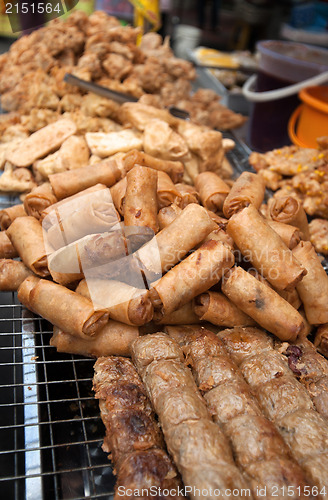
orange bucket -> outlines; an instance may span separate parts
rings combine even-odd
[[[299,97],[303,103],[292,113],[288,125],[288,130],[289,136],[293,143],[302,147],[313,148],[317,148],[317,144],[316,139],[321,136],[328,135],[328,86],[316,86],[303,89],[299,93]]]

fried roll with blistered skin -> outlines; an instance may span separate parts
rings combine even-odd
[[[58,200],[71,196],[88,188],[100,183],[110,187],[121,178],[121,174],[114,160],[105,160],[94,165],[79,168],[55,174],[49,175],[49,180],[54,193]]]
[[[72,291],[58,284],[31,276],[23,281],[18,290],[18,298],[20,302],[33,312],[43,317],[62,330],[78,337],[94,336],[108,322],[108,311],[100,309],[95,310],[91,301]]]
[[[259,324],[278,337],[282,340],[288,340],[292,341],[304,332],[305,326],[302,316],[285,300],[281,297],[273,290],[259,281],[240,267],[235,267],[225,278],[222,284],[222,291],[235,305]]]
[[[310,242],[300,242],[298,246],[293,250],[293,254],[307,271],[306,275],[300,283],[298,283],[296,287],[304,306],[306,317],[310,324],[323,324],[328,322],[328,277],[313,246]]]
[[[276,232],[272,229],[254,206],[250,205],[231,218],[228,223],[227,228],[227,232],[234,240],[242,254],[248,258],[253,265],[272,285],[275,289],[282,290],[294,288],[307,272],[300,264]]]
[[[300,201],[295,198],[291,196],[286,197],[275,198],[270,205],[270,215],[273,221],[281,222],[287,224],[298,227],[302,234],[303,239],[310,240],[309,226],[306,214],[302,205]]]
[[[208,234],[204,241],[205,242],[211,240],[220,241],[232,251],[234,250],[234,243],[233,239],[229,236],[223,228],[219,227],[216,229]]]
[[[297,246],[301,239],[300,231],[297,227],[287,224],[280,222],[269,220],[267,218],[267,222],[272,229],[277,233],[289,249],[291,250]]]
[[[200,198],[203,205],[208,209],[214,212],[222,212],[223,203],[229,192],[230,188],[218,175],[213,172],[202,172],[196,177],[195,182],[195,186],[199,193]]]
[[[158,230],[158,225],[157,214],[158,210],[157,197],[157,173],[155,170],[145,167],[137,166],[128,172],[127,177],[127,184],[124,202],[124,224],[127,226],[145,226],[150,228],[156,233]]]
[[[49,275],[49,271],[47,263],[47,256],[44,243],[42,227],[39,221],[33,217],[29,216],[19,217],[12,222],[6,233],[24,264],[36,274],[42,277],[45,277]]]
[[[13,260],[9,259],[0,259],[0,291],[16,291],[25,278],[32,274],[31,270],[26,267],[23,262]]]
[[[195,187],[188,184],[182,183],[177,183],[175,186],[178,191],[179,191],[181,198],[179,207],[180,206],[183,210],[188,204],[193,203],[199,203],[199,194],[195,188]]]
[[[182,208],[181,208],[174,204],[171,205],[163,208],[159,210],[158,216],[159,228],[161,230],[163,229],[173,222],[176,218],[182,212]]]
[[[13,258],[18,257],[18,253],[8,237],[5,231],[0,231],[0,258],[8,259],[12,259]]]
[[[157,192],[158,208],[160,209],[169,206],[173,203],[179,204],[181,197],[180,193],[171,179],[165,172],[158,172],[157,175],[158,177]]]
[[[318,351],[322,354],[327,358],[328,356],[328,324],[322,324],[317,330],[316,335],[315,333],[314,345],[317,347]]]
[[[218,282],[226,271],[232,267],[234,263],[234,257],[230,250],[220,242],[211,240],[205,243],[194,252],[166,273],[162,278],[152,285],[150,292],[155,311],[154,315],[155,319],[159,319],[165,314],[169,314],[178,309],[198,295],[202,293]]]
[[[200,295],[194,299],[194,310],[199,319],[203,321],[204,320],[216,325],[229,327],[240,326],[255,326],[255,321],[242,311],[232,302],[220,293],[210,291]]]
[[[166,325],[178,325],[195,324],[201,321],[199,317],[196,314],[194,310],[194,305],[192,301],[190,301],[183,306],[177,310],[168,315],[165,315],[156,323]]]
[[[124,200],[126,192],[127,180],[126,176],[120,180],[116,183],[110,188],[110,192],[112,197],[112,199],[117,211],[123,216],[124,214]]]
[[[124,163],[127,171],[131,170],[135,165],[139,165],[151,168],[155,170],[164,172],[169,175],[173,182],[176,183],[182,179],[184,171],[184,165],[179,161],[172,161],[159,159],[152,156],[144,152],[136,150],[132,150],[126,154],[124,158]]]
[[[2,231],[3,231],[7,230],[13,221],[18,217],[23,217],[27,215],[23,204],[18,204],[1,210],[0,213],[0,227]]]
[[[42,214],[45,210],[58,201],[54,194],[51,186],[49,182],[46,182],[41,185],[34,188],[31,192],[27,194],[24,200],[24,207],[27,214],[34,217],[38,219],[42,218]]]
[[[53,335],[49,344],[57,348],[57,352],[61,352],[82,355],[88,357],[92,357],[97,358],[103,356],[131,356],[131,345],[135,339],[139,336],[139,331],[138,327],[124,324],[110,319],[107,324],[99,331],[95,337],[85,338],[78,338],[55,327]]]
[[[243,172],[238,178],[232,187],[224,202],[223,211],[225,217],[229,218],[234,214],[251,204],[252,204],[259,209],[263,201],[265,190],[265,183],[261,176],[250,172]]]

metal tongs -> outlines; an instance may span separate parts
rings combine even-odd
[[[69,84],[77,86],[82,89],[112,100],[120,104],[127,102],[136,102],[139,100],[134,96],[106,88],[93,82],[87,81],[69,73],[66,73],[64,77],[64,81]],[[179,108],[172,106],[167,108],[170,113],[177,118],[187,120],[191,117],[188,112]]]

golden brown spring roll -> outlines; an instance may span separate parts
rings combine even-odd
[[[0,213],[0,226],[2,231],[5,231],[17,217],[23,217],[27,215],[24,208],[23,204],[19,204],[1,210]]]
[[[157,192],[158,208],[160,209],[168,206],[174,203],[179,204],[181,200],[181,196],[179,192],[169,176],[164,172],[159,171],[158,174]]]
[[[188,184],[182,183],[177,183],[175,186],[178,191],[179,191],[181,198],[180,205],[179,205],[182,209],[186,207],[188,204],[195,203],[199,203],[199,195],[195,187]]]
[[[58,201],[54,194],[51,186],[49,182],[46,182],[41,185],[34,188],[31,192],[27,194],[24,200],[24,207],[27,214],[41,220],[41,213],[49,207]]]
[[[152,169],[164,172],[169,175],[174,183],[178,182],[182,179],[184,171],[184,165],[179,161],[172,161],[159,159],[144,152],[136,150],[132,150],[125,155],[124,160],[125,167],[127,171],[131,170],[135,165],[139,165],[152,168]]]
[[[317,330],[315,335],[314,344],[317,348],[317,350],[327,358],[328,358],[328,324],[324,324],[319,326]]]
[[[156,233],[158,230],[158,225],[157,214],[158,210],[157,197],[157,173],[155,170],[145,167],[137,166],[128,172],[127,177],[127,185],[124,203],[124,224],[127,226],[145,226],[150,228]]]
[[[115,184],[110,188],[110,192],[112,197],[113,202],[118,212],[123,216],[124,212],[124,200],[126,191],[127,181],[126,175],[124,178],[123,178]]]
[[[220,242],[211,240],[205,243],[194,252],[170,270],[159,280],[152,284],[150,292],[155,311],[154,315],[155,319],[159,319],[165,314],[169,314],[178,309],[198,295],[202,293],[218,282],[226,271],[232,267],[234,263],[234,257],[230,250]]]
[[[81,355],[89,357],[93,357],[108,356],[112,355],[117,356],[131,356],[131,345],[135,339],[139,336],[139,331],[137,327],[120,323],[110,319],[107,324],[98,332],[96,337],[86,338],[78,338],[65,332],[54,326],[54,332],[49,344],[57,348],[57,352],[62,352]]]
[[[14,246],[12,244],[5,231],[0,231],[0,258],[11,259],[17,257],[18,257],[18,253]]]
[[[233,239],[229,236],[223,228],[219,227],[207,235],[204,241],[205,242],[209,240],[221,241],[224,244],[232,251],[234,248],[234,243]]]
[[[26,277],[33,273],[25,266],[23,262],[10,259],[0,259],[0,291],[16,291],[20,285]]]
[[[149,291],[136,288],[125,283],[113,280],[93,279],[81,280],[75,291],[93,301],[93,303],[105,308],[109,313],[110,318],[128,325],[140,326],[152,320],[153,314],[153,307],[149,295]]]
[[[182,208],[181,208],[175,204],[163,208],[159,210],[158,217],[159,227],[160,231],[173,222],[174,219],[182,212]]]
[[[23,281],[18,290],[18,298],[20,302],[33,312],[41,316],[62,330],[74,336],[85,338],[96,335],[103,327],[107,323],[109,316],[107,311],[103,309],[95,309],[91,301],[84,297],[58,284],[48,281],[40,279],[34,276],[30,276]]]
[[[297,259],[308,272],[301,282],[297,284],[296,288],[304,305],[306,316],[310,324],[323,324],[328,322],[328,277],[313,246],[310,242],[301,241],[297,247],[293,251],[293,253]]]
[[[265,182],[259,175],[249,172],[243,172],[233,185],[229,193],[224,202],[223,211],[225,217],[229,218],[234,214],[251,204],[252,204],[259,209],[263,201],[265,190]]]
[[[200,318],[196,314],[194,310],[193,301],[190,301],[183,306],[177,310],[167,315],[165,315],[156,323],[166,325],[185,325],[196,324],[200,322]]]
[[[214,212],[222,212],[222,208],[225,200],[230,190],[230,188],[218,175],[213,172],[202,172],[196,177],[195,182],[195,186],[199,193],[200,198],[203,205],[208,209]]]
[[[16,218],[8,229],[7,234],[9,238],[19,255],[24,264],[36,274],[42,277],[48,276],[49,272],[47,264],[47,256],[44,243],[42,227],[39,221],[33,217],[29,216]]]
[[[228,327],[241,326],[253,326],[257,323],[250,317],[242,311],[232,302],[222,294],[217,292],[208,291],[200,295],[194,299],[194,311],[200,320],[208,321],[215,325]]]
[[[299,242],[300,242],[301,238],[300,230],[296,227],[291,225],[270,220],[267,219],[267,222],[272,229],[277,233],[289,249],[291,250],[296,247]]]
[[[282,340],[293,341],[304,332],[305,325],[302,316],[290,304],[269,287],[252,276],[240,267],[236,267],[228,273],[222,284],[222,291],[235,305],[252,318],[260,325],[278,337]]]
[[[300,201],[293,197],[289,196],[287,197],[275,198],[270,205],[270,215],[273,220],[279,222],[283,222],[283,223],[298,227],[301,232],[303,236],[303,239],[310,240],[309,226],[306,214]]]
[[[275,290],[282,298],[292,305],[295,309],[299,309],[302,304],[296,288],[292,288],[294,289],[286,290]],[[262,283],[271,288],[273,288],[269,282],[255,269],[250,268],[246,271],[260,281]]]
[[[71,196],[99,183],[106,185],[107,187],[111,187],[114,183],[120,179],[121,175],[120,171],[117,166],[115,161],[111,160],[105,160],[94,165],[84,167],[55,174],[49,175],[49,180],[54,193],[58,200]]]
[[[307,271],[300,264],[276,232],[269,226],[267,222],[259,213],[254,205],[250,205],[232,216],[227,225],[227,232],[234,240],[243,255],[248,258],[255,268],[278,290],[284,290],[294,288]]]

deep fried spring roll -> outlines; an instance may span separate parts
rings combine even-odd
[[[159,210],[158,217],[159,227],[160,231],[173,222],[179,214],[181,214],[182,210],[180,207],[175,204],[163,208]]]
[[[232,267],[234,263],[234,257],[230,250],[220,242],[211,240],[205,243],[189,256],[166,273],[162,278],[152,285],[150,292],[155,311],[154,315],[155,319],[159,319],[165,314],[169,314],[178,309],[198,295],[202,293],[218,282],[226,271]]]
[[[110,192],[112,197],[112,199],[117,211],[123,216],[124,214],[124,200],[126,192],[127,180],[126,176],[116,183],[110,188]]]
[[[169,176],[164,172],[158,172],[157,196],[158,204],[159,209],[166,207],[174,203],[179,204],[181,200],[181,196],[179,192]]]
[[[297,259],[308,272],[301,282],[297,284],[296,288],[304,305],[306,316],[310,324],[323,324],[328,322],[328,277],[324,270],[312,244],[309,242],[302,241],[292,252]]]
[[[200,295],[194,299],[194,311],[200,320],[208,321],[213,324],[220,326],[230,327],[239,326],[255,326],[255,321],[242,311],[232,302],[222,294],[217,292],[208,291]]]
[[[195,186],[199,193],[200,198],[203,205],[208,209],[214,212],[222,212],[223,203],[229,192],[230,188],[218,175],[213,172],[202,172],[196,177],[195,182]]]
[[[183,306],[177,310],[168,315],[164,315],[158,322],[158,324],[171,325],[184,325],[195,324],[200,322],[200,318],[196,314],[193,305],[193,301],[187,303]]]
[[[184,171],[184,165],[179,161],[172,161],[159,159],[152,156],[144,152],[136,150],[132,150],[126,154],[124,158],[124,163],[127,171],[131,170],[135,165],[139,165],[152,168],[152,169],[164,172],[169,175],[173,182],[176,183],[182,179]]]
[[[151,271],[157,267],[158,260],[161,271],[167,271],[183,258],[186,254],[198,244],[201,243],[208,234],[218,226],[214,223],[210,218],[204,208],[196,204],[190,204],[175,218],[173,222],[159,232],[155,237],[156,247],[152,240],[147,244],[140,248],[137,255],[145,270]]]
[[[62,352],[81,355],[88,357],[93,357],[97,358],[103,356],[131,356],[131,344],[139,335],[139,331],[137,327],[120,323],[110,319],[107,324],[98,332],[96,337],[86,338],[80,338],[64,332],[56,327],[54,327],[54,333],[50,341],[50,345],[55,346],[58,352]]]
[[[270,205],[270,215],[273,221],[281,222],[287,224],[298,227],[302,234],[303,239],[310,240],[309,226],[306,214],[302,205],[300,201],[293,197],[289,196],[287,197],[275,198]]]
[[[294,289],[286,290],[275,290],[279,295],[296,309],[298,309],[301,307],[302,303],[297,291],[296,288],[292,288]],[[255,269],[248,269],[248,271],[246,271],[257,279],[262,283],[271,288],[273,288],[267,280]],[[304,320],[304,315],[303,318]]]
[[[277,233],[289,249],[291,250],[297,246],[301,239],[300,231],[297,227],[287,224],[270,220],[267,220],[267,222],[272,229]]]
[[[6,232],[8,236],[24,264],[36,274],[42,277],[49,276],[49,270],[47,264],[47,257],[44,243],[42,227],[39,221],[33,217],[29,216],[21,217],[14,220]]]
[[[315,335],[314,344],[317,348],[319,352],[325,356],[327,359],[328,357],[328,324],[324,324],[318,327]]]
[[[46,182],[41,185],[34,188],[31,192],[27,194],[24,200],[24,207],[27,214],[41,220],[41,213],[49,207],[54,204],[58,201],[54,194],[51,186],[49,182]]]
[[[280,290],[293,289],[306,273],[306,271],[297,260],[279,236],[268,224],[253,205],[249,205],[230,219],[227,226],[227,232],[234,240],[243,255],[248,258],[253,265],[276,289]]]
[[[175,185],[176,189],[179,191],[181,198],[179,207],[180,206],[183,210],[188,204],[193,203],[199,203],[199,195],[196,189],[192,186],[188,184],[182,183],[178,183]]]
[[[234,243],[233,239],[229,236],[223,228],[219,227],[207,235],[204,241],[205,242],[211,240],[220,241],[232,251],[234,250]]]
[[[10,259],[18,256],[18,252],[12,244],[5,231],[0,231],[0,258]]]
[[[32,274],[30,270],[25,266],[23,262],[13,260],[9,259],[0,259],[0,291],[16,291],[20,285],[26,277]]]
[[[55,195],[59,200],[73,195],[88,188],[100,183],[110,187],[121,178],[121,173],[117,166],[115,161],[109,160],[105,160],[94,165],[79,168],[55,174],[49,175],[49,180]]]
[[[157,214],[158,210],[157,197],[157,172],[154,170],[146,167],[136,166],[127,174],[127,185],[124,203],[124,224],[127,226],[145,226],[150,228],[156,233],[158,230],[158,225]]]
[[[222,291],[233,303],[252,318],[260,325],[281,339],[292,341],[296,339],[298,335],[303,334],[305,327],[302,316],[284,299],[266,285],[262,283],[245,271],[240,267],[235,267],[224,280],[222,284]]]
[[[128,325],[140,326],[152,320],[153,314],[153,307],[149,295],[149,291],[138,289],[125,283],[113,280],[93,279],[81,280],[75,291],[92,300],[93,303],[99,305],[108,311],[110,318]]]
[[[259,209],[263,201],[265,190],[265,183],[261,176],[250,172],[243,172],[233,185],[229,193],[224,202],[223,211],[225,217],[229,218],[234,214],[251,204],[252,204]]]
[[[17,217],[23,217],[27,215],[24,208],[23,204],[19,204],[1,210],[0,213],[0,227],[2,231],[5,231]]]
[[[18,298],[20,302],[33,312],[43,317],[62,330],[75,336],[83,338],[96,335],[107,322],[109,316],[107,311],[102,309],[95,310],[91,301],[72,291],[58,284],[31,276],[26,278],[19,288],[18,293]]]

